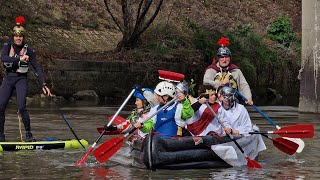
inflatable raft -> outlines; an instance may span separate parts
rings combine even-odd
[[[148,136],[143,140],[137,140],[132,143],[131,156],[134,160],[134,164],[139,164],[140,167],[145,167],[149,169],[191,169],[224,168],[234,166],[241,166],[246,164],[246,161],[243,155],[237,148],[229,137],[216,138],[212,136],[192,137],[191,136],[175,138],[164,139],[155,134],[154,135]],[[239,136],[235,138],[240,145],[249,155],[253,160],[257,157],[259,152],[265,149],[264,143],[260,135],[253,135],[248,137]]]
[[[76,140],[45,140],[47,141],[27,142],[0,142],[0,152],[3,151],[10,151],[29,150],[42,150],[61,149],[83,149],[83,148],[80,143]],[[88,147],[88,143],[86,140],[82,139],[79,141],[84,145],[82,146]]]

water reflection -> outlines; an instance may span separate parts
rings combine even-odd
[[[297,112],[297,108],[283,106],[279,107],[269,106],[259,108],[281,127],[301,123],[311,123],[315,125],[315,137],[311,139],[304,139],[305,147],[301,153],[291,157],[283,153],[273,146],[272,141],[265,139],[267,149],[260,154],[258,162],[264,167],[261,169],[249,169],[245,167],[240,167],[220,169],[206,169],[202,170],[194,169],[174,171],[168,170],[160,170],[152,171],[128,166],[124,166],[118,163],[110,161],[102,164],[98,163],[91,153],[83,167],[77,167],[74,163],[78,160],[85,154],[85,151],[67,150],[34,151],[0,152],[0,175],[2,179],[295,179],[299,180],[310,179],[320,179],[320,174],[319,161],[320,157],[319,150],[320,146],[319,142],[320,118],[320,114],[301,114]],[[117,109],[117,107],[92,106],[90,107],[79,106],[75,107],[70,106],[66,107],[60,107],[63,113],[70,122],[74,130],[80,138],[85,138],[91,145],[99,135],[95,128],[104,124],[108,116],[112,115]],[[32,120],[31,124],[36,139],[40,140],[50,137],[61,139],[70,139],[74,138],[69,129],[54,106],[50,107],[46,106],[41,107],[37,106],[29,108],[30,115]],[[6,113],[6,135],[9,141],[19,141],[20,137],[17,117],[15,106],[10,106]],[[273,126],[251,107],[247,107],[254,123],[258,125],[262,131],[271,130],[276,130]],[[124,117],[129,114],[131,107],[127,107],[121,114]],[[105,136],[101,139],[100,143],[105,142],[109,137]]]

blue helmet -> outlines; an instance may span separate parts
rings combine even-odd
[[[153,90],[152,90],[148,88],[142,88],[141,91],[142,89],[142,93],[140,90],[136,90],[133,95],[133,96],[142,100],[146,100],[145,96],[143,95],[145,91],[149,91],[149,92],[153,93]]]

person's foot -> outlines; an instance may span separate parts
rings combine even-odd
[[[5,142],[5,135],[4,134],[0,134],[0,142]]]
[[[36,141],[33,137],[32,133],[29,131],[27,131],[26,134],[26,140],[24,141],[29,142],[35,142]]]

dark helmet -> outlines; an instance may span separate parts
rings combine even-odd
[[[234,89],[231,87],[227,86],[223,86],[220,91],[221,96],[223,96],[224,100],[224,102],[226,102],[230,108],[234,106],[236,104],[235,89]]]
[[[189,86],[187,82],[185,81],[183,81],[179,83],[176,85],[176,88],[180,90],[182,93],[186,95],[187,94],[189,94]]]
[[[224,96],[230,96],[235,95],[235,90],[232,88],[228,86],[223,86],[221,89],[221,95]]]
[[[217,55],[219,57],[231,57],[231,51],[226,47],[230,45],[229,39],[225,37],[221,37],[219,41],[218,40],[218,44],[221,46],[218,50]]]
[[[22,25],[25,21],[24,17],[20,16],[16,18],[16,25],[13,29],[12,34],[14,36],[24,36],[26,32],[24,28],[23,29]]]
[[[231,57],[231,50],[230,52],[229,48],[222,46],[224,47],[220,47],[218,50],[217,55],[219,57]]]

